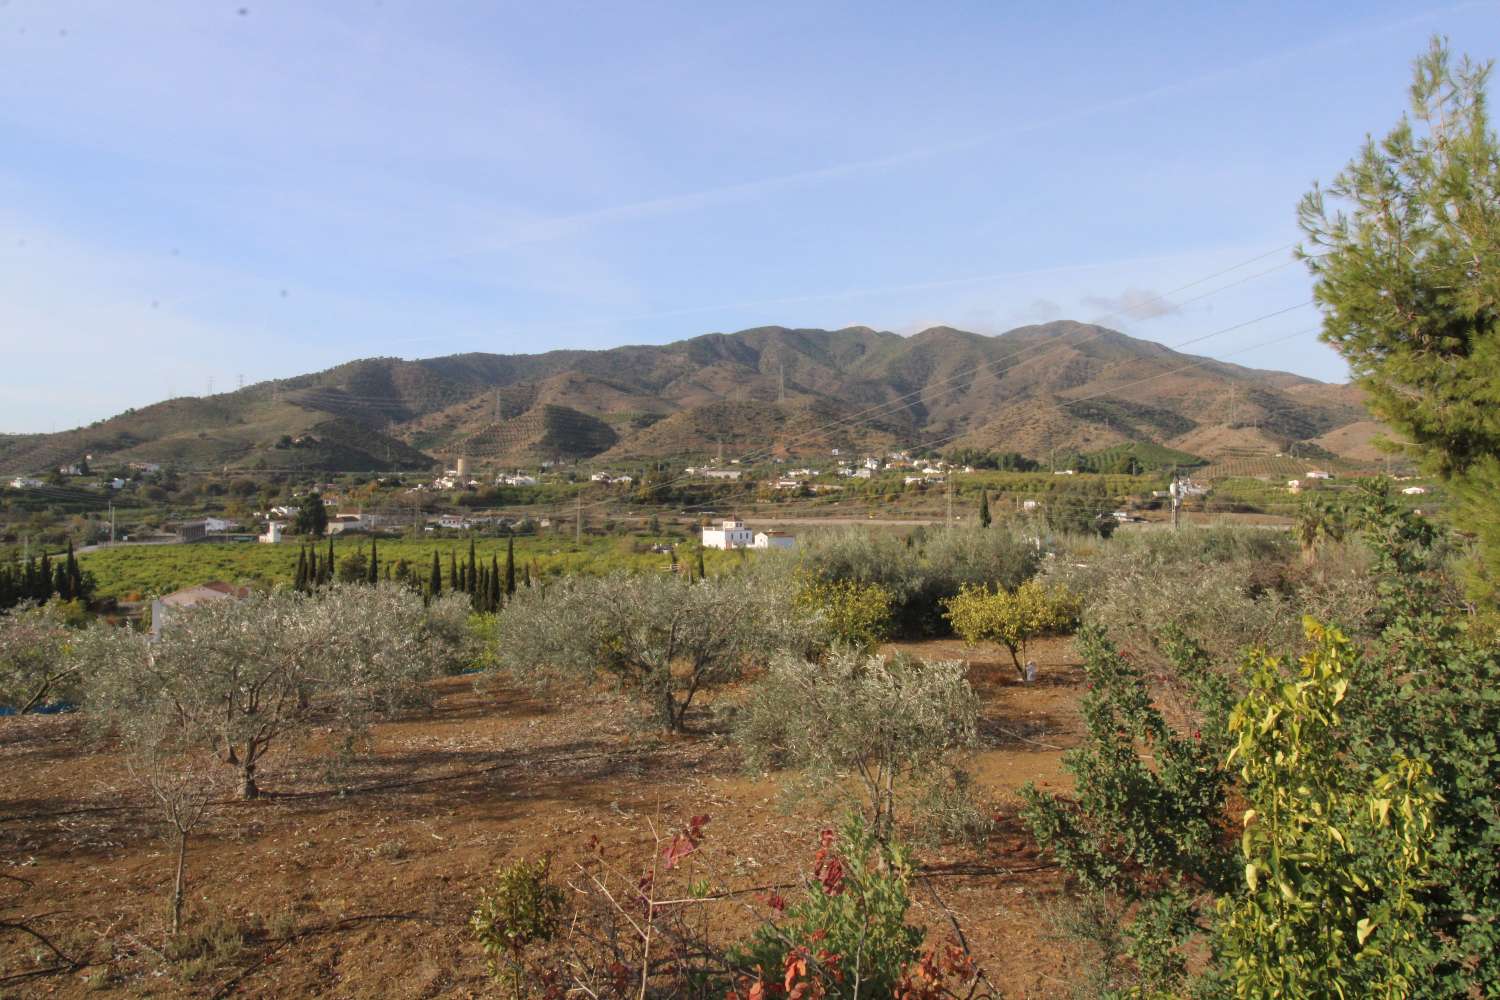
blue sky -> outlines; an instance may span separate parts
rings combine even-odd
[[[1500,56],[1500,4],[1323,3],[1313,4],[459,3],[345,0],[0,0],[0,431],[58,430],[161,399],[317,369],[354,358],[655,343],[766,324],[829,327],[860,324],[907,333],[941,323],[986,333],[1059,317],[1099,322],[1174,346],[1308,300],[1307,275],[1290,260],[1297,197],[1345,163],[1368,132],[1384,133],[1405,108],[1410,63],[1435,31],[1476,57]],[[1304,307],[1196,342],[1190,351],[1340,381],[1343,363],[1315,338],[1316,312]],[[1243,262],[1224,276],[1155,298]]]

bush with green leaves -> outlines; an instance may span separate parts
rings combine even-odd
[[[813,784],[831,788],[850,775],[857,775],[864,797],[864,810],[870,830],[883,839],[891,836],[902,797],[944,777],[975,746],[978,706],[961,661],[926,662],[902,655],[884,657],[846,648],[832,651],[824,662],[810,662],[798,656],[778,656],[751,692],[737,725],[736,736],[752,767],[799,767]]]
[[[919,952],[925,929],[907,922],[913,864],[907,851],[901,845],[881,839],[859,817],[853,817],[838,831],[824,830],[813,871],[800,898],[785,907],[781,914],[757,929],[742,949],[731,954],[732,965],[749,970],[752,983],[776,985],[800,995],[834,998],[895,997]],[[750,985],[745,995],[761,995]]]
[[[1228,760],[1239,765],[1240,788],[1247,805],[1241,820],[1244,889],[1219,900],[1213,938],[1217,976],[1239,996],[1411,996],[1432,962],[1421,897],[1430,879],[1431,848],[1437,833],[1434,814],[1437,797],[1429,764],[1399,752],[1384,762],[1358,758],[1342,716],[1344,700],[1357,673],[1357,652],[1343,634],[1308,621],[1309,639],[1316,645],[1289,682],[1284,661],[1263,654],[1250,662],[1250,691],[1232,711],[1227,728],[1234,742]]]
[[[541,590],[522,592],[498,615],[496,661],[518,680],[544,686],[561,679],[588,680],[607,675],[648,703],[657,722],[668,730],[682,730],[697,695],[738,679],[748,667],[781,650],[806,650],[819,625],[795,604],[791,578],[753,574],[727,574],[689,583],[674,573],[570,579]]]
[[[891,595],[879,584],[863,584],[849,580],[829,581],[810,579],[798,590],[797,603],[822,623],[822,631],[830,644],[844,645],[863,650],[871,650],[890,637],[893,621]]]
[[[479,903],[470,919],[472,933],[487,957],[491,975],[498,980],[509,978],[512,994],[517,997],[523,996],[523,978],[530,974],[526,961],[528,949],[552,941],[561,927],[566,895],[551,879],[549,857],[529,861],[522,859],[499,871],[492,888],[482,892]]]
[[[904,541],[893,534],[854,528],[813,536],[797,555],[800,572],[818,581],[880,586],[890,595],[896,633],[909,636],[946,634],[948,627],[943,615],[943,602],[957,594],[965,586],[987,585],[1014,588],[1036,572],[1039,558],[1034,547],[1001,527],[944,530],[930,533],[914,533]]]
[[[1024,663],[1030,641],[1046,635],[1064,633],[1076,627],[1080,610],[1077,599],[1063,587],[1031,579],[1010,590],[1000,587],[992,590],[985,586],[965,585],[958,594],[945,602],[946,616],[955,631],[970,646],[991,641],[1007,650],[1021,679],[1027,678]]]
[[[1431,522],[1402,509],[1377,485],[1351,509],[1351,537],[1371,549],[1376,591],[1357,642],[1330,628],[1313,627],[1296,647],[1302,662],[1252,653],[1236,675],[1183,629],[1167,624],[1153,638],[1185,700],[1168,726],[1159,701],[1166,692],[1089,628],[1084,652],[1092,689],[1085,700],[1086,743],[1067,757],[1076,791],[1066,798],[1029,793],[1026,819],[1072,877],[1137,907],[1157,906],[1179,915],[1220,957],[1194,989],[1204,994],[1324,996],[1337,983],[1347,994],[1456,998],[1500,993],[1500,680],[1500,651],[1464,609],[1446,560],[1450,551]],[[1254,811],[1236,859],[1224,834],[1242,824],[1223,814],[1223,803],[1243,798]],[[1133,943],[1158,935],[1135,918],[1121,932]],[[1232,749],[1240,772],[1227,768]]]

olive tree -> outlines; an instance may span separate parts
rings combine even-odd
[[[922,661],[904,656],[886,657],[840,647],[820,663],[785,654],[775,658],[748,700],[737,734],[749,762],[756,767],[789,766],[804,768],[814,780],[835,780],[843,775],[858,774],[865,797],[867,817],[877,837],[888,839],[895,821],[898,787],[934,779],[950,756],[973,748],[976,738],[978,704],[961,661]]]
[[[271,747],[305,732],[315,722],[331,722],[345,734],[356,734],[377,714],[391,712],[419,701],[421,682],[449,666],[462,650],[452,624],[453,612],[440,600],[427,610],[418,596],[397,587],[332,586],[312,596],[290,591],[201,604],[176,612],[157,641],[122,630],[97,630],[84,655],[89,662],[88,702],[116,732],[137,745],[152,745],[164,729],[209,749],[238,772],[241,798],[258,797],[257,766]]]
[[[65,626],[53,611],[45,607],[24,605],[0,614],[0,706],[11,706],[19,715],[28,712],[54,698],[75,698],[79,664],[67,654],[78,632]]]
[[[736,680],[750,663],[774,650],[803,647],[812,631],[805,614],[794,605],[791,580],[764,574],[731,574],[690,583],[673,575],[623,575],[568,580],[540,591],[522,592],[498,617],[498,664],[522,680],[543,684],[564,677],[588,679],[605,673],[649,702],[659,723],[668,730],[682,731],[687,713],[699,692]]]

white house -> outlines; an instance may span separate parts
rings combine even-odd
[[[1422,495],[1427,493],[1426,487],[1420,486],[1412,486],[1403,489],[1402,492],[1405,495]]]
[[[714,469],[701,469],[700,474],[707,478],[725,480],[739,480],[742,474],[740,470]]]
[[[496,484],[516,487],[529,487],[538,485],[538,479],[534,476],[518,473],[516,474],[504,474],[497,477]]]
[[[704,547],[728,550],[750,547],[754,542],[753,533],[745,527],[743,521],[736,519],[724,519],[717,528],[703,527],[701,539]]]
[[[258,542],[268,544],[277,544],[281,542],[284,526],[282,522],[276,521],[270,521],[267,525],[267,529],[265,533],[258,536]]]
[[[23,489],[34,488],[42,486],[43,482],[38,479],[27,477],[17,477],[10,481],[10,486],[15,489]]]
[[[794,536],[780,531],[764,531],[755,533],[752,546],[757,549],[791,549],[795,547],[796,541]]]
[[[1323,470],[1310,470],[1305,474],[1305,478],[1310,479],[1327,480],[1333,478],[1330,472]]]
[[[438,521],[439,526],[446,529],[463,530],[467,530],[471,528],[473,523],[471,519],[462,515],[448,514],[443,514]]]

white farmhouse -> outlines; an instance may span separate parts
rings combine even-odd
[[[279,544],[282,539],[282,535],[284,528],[283,523],[278,521],[270,521],[267,525],[267,529],[265,533],[258,536],[258,542],[266,544]]]
[[[1411,486],[1403,489],[1402,492],[1405,495],[1423,495],[1427,493],[1427,489],[1422,486]]]
[[[754,542],[753,533],[745,527],[743,521],[736,519],[724,519],[718,528],[706,527],[702,529],[702,543],[705,548],[713,548],[726,550],[750,547]]]
[[[752,547],[759,549],[791,549],[795,547],[796,541],[794,536],[781,531],[763,531],[755,533]]]

